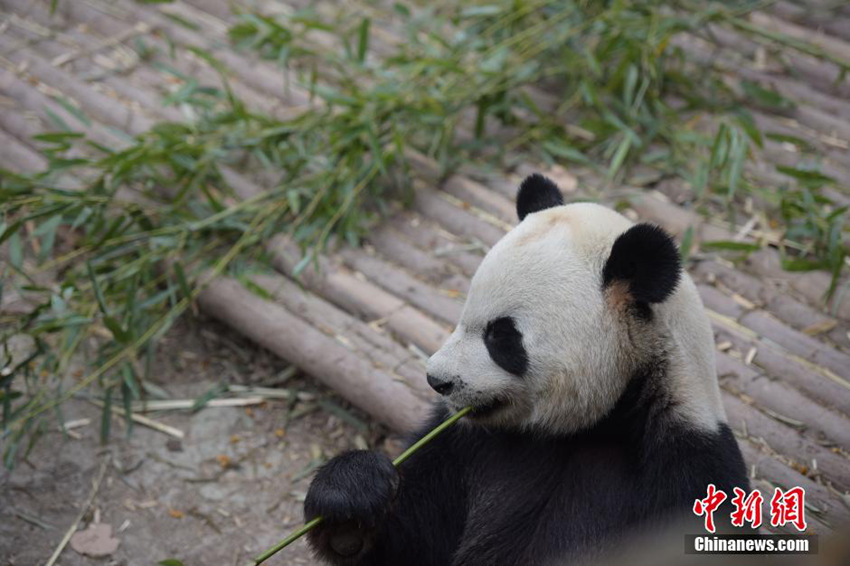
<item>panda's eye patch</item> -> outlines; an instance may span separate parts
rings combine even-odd
[[[521,335],[517,329],[512,318],[508,317],[502,317],[489,322],[486,328],[485,336],[488,341],[501,341],[515,339],[521,339]]]
[[[518,376],[524,375],[528,366],[528,356],[522,342],[522,335],[516,327],[515,321],[509,317],[503,317],[493,320],[488,323],[484,333],[484,341],[490,355],[494,362],[506,371]]]

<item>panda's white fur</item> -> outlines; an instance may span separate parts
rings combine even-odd
[[[317,473],[305,500],[305,518],[325,517],[324,523],[307,536],[318,555],[337,566],[372,566],[395,564],[410,566],[496,566],[564,564],[612,547],[627,534],[690,516],[694,498],[703,497],[709,482],[730,494],[734,486],[749,489],[745,467],[734,436],[726,423],[715,373],[712,331],[692,280],[681,272],[678,250],[668,234],[648,224],[635,225],[618,213],[596,204],[564,204],[555,183],[533,174],[521,186],[516,205],[521,222],[490,250],[474,276],[460,322],[446,343],[427,363],[428,381],[444,398],[412,442],[444,420],[451,409],[473,406],[469,417],[428,444],[396,470],[387,456],[377,452],[353,451],[334,458]]]
[[[607,297],[600,292],[603,266],[616,238],[633,224],[619,213],[594,203],[577,203],[543,210],[529,215],[490,250],[474,276],[459,323],[445,345],[428,360],[427,373],[456,381],[456,386],[446,400],[456,411],[468,405],[482,406],[498,398],[510,403],[486,419],[490,424],[527,428],[554,434],[572,433],[598,420],[609,411],[620,396],[631,373],[652,351],[658,341],[658,336],[646,336],[641,345],[623,335],[630,329],[621,320],[623,314],[611,308]],[[694,284],[685,274],[671,297],[654,309],[660,323],[655,331],[666,332],[664,340],[670,354],[670,393],[677,399],[676,408],[683,420],[712,432],[725,418],[716,378],[712,332]],[[485,324],[504,315],[515,319],[530,361],[528,374],[519,380],[493,362],[481,338]]]

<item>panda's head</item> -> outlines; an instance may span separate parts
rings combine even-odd
[[[428,360],[428,382],[454,410],[471,404],[473,421],[503,428],[529,429],[565,434],[591,426],[611,411],[632,378],[644,368],[661,364],[666,368],[671,405],[684,418],[699,426],[714,427],[723,417],[714,371],[713,336],[693,283],[681,269],[677,247],[671,237],[660,228],[647,224],[636,224],[606,207],[589,203],[564,204],[558,186],[541,175],[532,175],[521,184],[516,201],[520,223],[489,251],[474,276],[460,322],[446,343]]]

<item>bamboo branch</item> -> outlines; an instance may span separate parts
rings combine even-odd
[[[185,438],[185,433],[181,430],[159,422],[144,416],[131,412],[129,416],[134,422],[170,436],[180,439]],[[126,416],[127,414],[123,408],[113,407],[110,409],[115,413],[121,416]],[[104,404],[98,400],[90,399],[90,402],[104,409]]]

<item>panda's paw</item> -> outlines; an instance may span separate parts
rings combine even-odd
[[[399,477],[390,459],[381,453],[369,451],[351,451],[335,457],[320,469],[309,488],[304,505],[305,520],[309,521],[318,516],[324,517],[322,523],[308,534],[308,539],[315,550],[322,556],[337,564],[345,564],[347,559],[353,559],[365,552],[371,544],[372,537],[390,510],[399,484]]]

